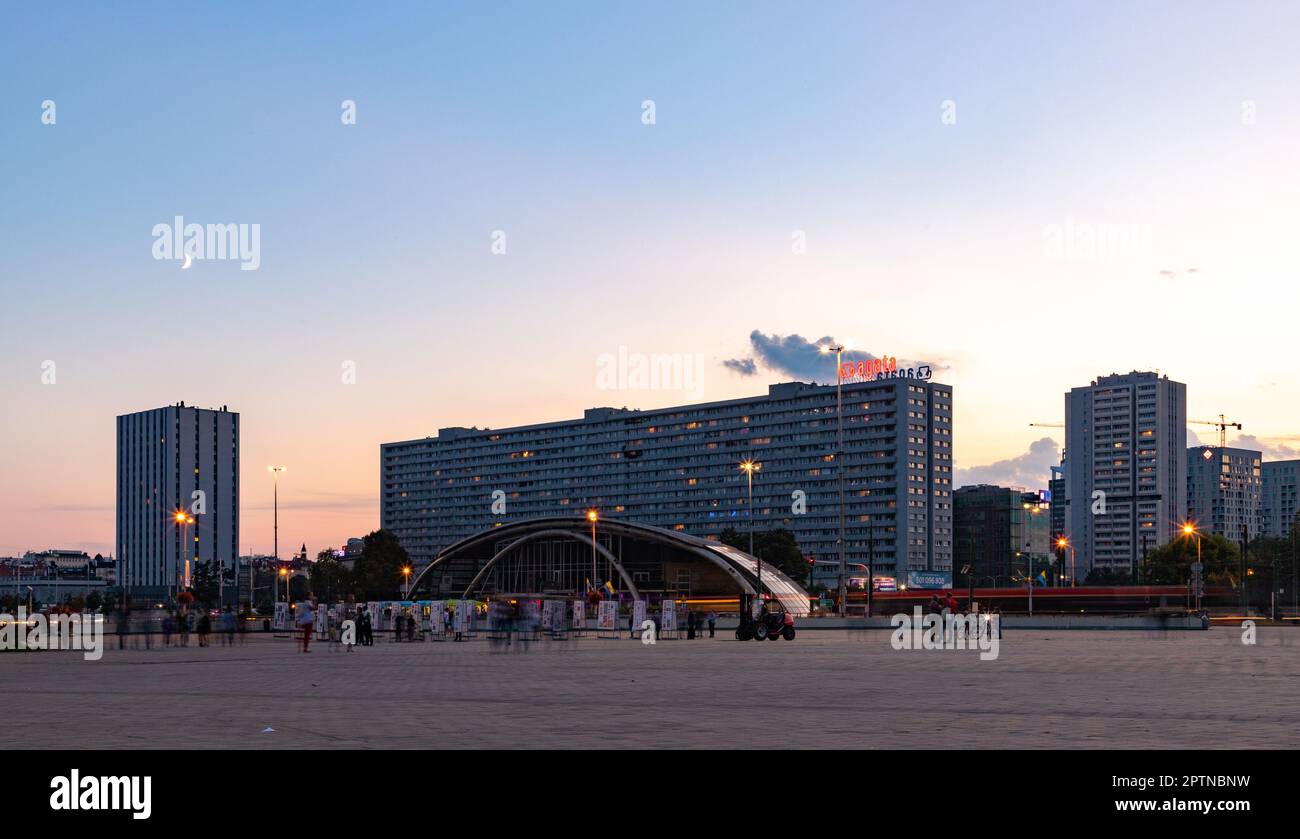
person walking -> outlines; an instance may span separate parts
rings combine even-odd
[[[710,611],[707,617],[707,621],[709,634],[708,638],[715,638],[715,629],[717,618],[716,612]]]
[[[302,630],[302,651],[306,653],[310,652],[309,645],[315,621],[313,607],[311,601],[308,599],[300,602],[299,607],[298,623]]]

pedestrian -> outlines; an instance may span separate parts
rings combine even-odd
[[[211,618],[206,607],[197,620],[198,643],[200,647],[207,647],[209,644],[209,637],[211,629]]]
[[[314,615],[311,601],[309,599],[300,602],[299,607],[298,623],[302,629],[302,650],[305,654],[309,652],[309,644],[314,626]]]
[[[129,611],[124,607],[119,613],[116,628],[119,644],[119,649],[124,649],[125,641],[125,637],[128,633],[129,629]]]
[[[162,630],[164,637],[164,647],[170,647],[171,643],[172,634],[175,629],[175,622],[170,611],[164,614],[162,621]]]
[[[362,646],[373,646],[373,623],[369,608],[360,611],[360,638]]]
[[[695,640],[697,621],[696,614],[693,610],[688,612],[687,617],[687,640]]]
[[[179,645],[183,647],[187,647],[190,633],[192,626],[193,615],[187,611],[182,612],[178,612],[177,619],[179,635]]]
[[[234,613],[229,606],[225,606],[221,615],[221,629],[223,633],[223,643],[227,646],[233,646],[235,629],[236,625]]]
[[[947,594],[947,606],[950,612],[955,615],[959,610],[959,604],[958,600],[953,592],[949,591]]]
[[[717,618],[717,613],[711,610],[707,617],[707,621],[709,633],[708,638],[715,638],[715,629]]]

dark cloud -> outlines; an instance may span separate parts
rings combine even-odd
[[[1004,486],[1018,486],[1030,490],[1046,488],[1050,477],[1050,467],[1060,464],[1060,447],[1056,441],[1047,436],[1032,443],[1027,452],[1012,458],[1002,460],[986,465],[956,470],[954,483],[956,487],[977,484],[990,484]]]
[[[757,366],[755,361],[751,358],[745,358],[741,359],[727,359],[722,362],[723,366],[743,376],[753,376],[757,374]]]
[[[723,360],[722,365],[744,376],[756,375],[759,366],[777,372],[790,379],[809,382],[835,382],[836,368],[833,356],[821,352],[821,347],[835,344],[835,339],[828,335],[814,341],[797,334],[786,335],[766,334],[759,330],[750,332],[751,357]],[[928,364],[935,370],[951,369],[949,361],[921,362],[899,358],[896,363],[900,369]],[[841,354],[844,362],[870,360],[877,357],[869,353],[850,349]]]

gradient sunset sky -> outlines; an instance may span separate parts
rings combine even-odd
[[[1296,369],[1300,168],[1300,8],[1292,3],[496,3],[492,4],[213,4],[204,12],[169,4],[5,4],[0,27],[0,143],[3,327],[0,332],[0,556],[51,547],[112,551],[116,415],[176,403],[228,407],[242,415],[242,550],[271,550],[271,462],[289,467],[281,485],[281,544],[317,551],[378,527],[379,443],[431,435],[445,425],[503,426],[576,417],[593,405],[654,407],[751,395],[804,369],[782,351],[831,335],[867,352],[942,363],[937,379],[954,385],[957,480],[1042,485],[1063,435],[1028,422],[1062,422],[1062,393],[1106,373],[1155,368],[1187,384],[1192,418],[1229,414],[1270,458],[1300,455]],[[151,229],[180,215],[189,222],[260,224],[261,268],[153,259]],[[700,391],[598,389],[598,358],[621,350],[704,359]],[[1118,245],[1089,251],[1088,231],[1122,234]],[[357,124],[341,124],[341,101],[356,101]],[[41,122],[45,99],[56,103],[56,124]],[[506,232],[506,253],[491,252],[496,230]],[[42,383],[44,362],[55,361],[56,383]],[[356,384],[342,382],[343,363],[355,363]],[[643,123],[643,101],[654,100],[655,123]],[[751,359],[753,375],[722,366]]]

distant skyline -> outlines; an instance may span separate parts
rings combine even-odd
[[[1043,486],[1064,435],[1029,422],[1062,422],[1064,392],[1108,373],[1155,369],[1188,385],[1189,418],[1242,421],[1235,443],[1277,458],[1300,455],[1300,400],[1293,372],[1300,267],[1294,254],[1300,61],[1293,44],[1300,7],[1274,3],[822,3],[811,8],[775,3],[443,6],[425,3],[281,8],[236,2],[201,10],[158,4],[7,8],[0,36],[0,135],[8,197],[0,206],[5,258],[0,356],[0,556],[58,547],[109,553],[114,529],[115,416],[181,402],[241,413],[242,550],[271,551],[271,463],[281,464],[281,549],[335,547],[378,526],[379,443],[431,435],[445,425],[505,426],[571,418],[600,405],[648,408],[745,396],[816,370],[807,348],[829,336],[865,353],[929,362],[954,390],[956,480]],[[179,216],[192,223],[259,225],[257,270],[234,261],[154,259],[152,229]],[[652,391],[600,379],[602,360],[621,351],[673,355],[698,375]],[[1214,428],[1192,425],[1201,443],[1218,442]]]

